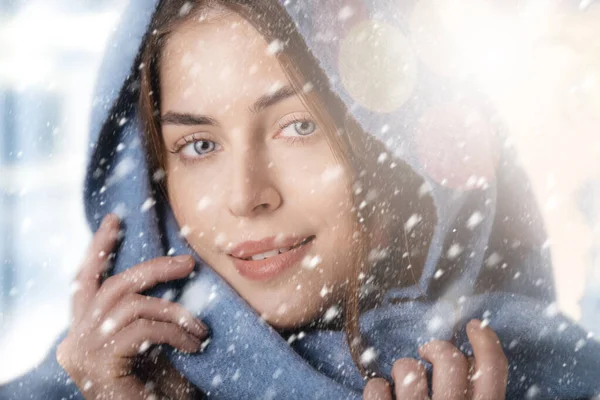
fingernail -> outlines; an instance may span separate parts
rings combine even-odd
[[[118,218],[115,214],[111,213],[108,213],[103,219],[100,228],[106,228],[113,225],[117,220],[118,222]]]
[[[198,347],[198,349],[197,351],[201,353],[204,352],[204,351],[210,342],[212,340],[209,338],[205,338],[207,339],[202,340]]]
[[[198,319],[194,319],[190,325],[190,327],[193,332],[190,333],[192,333],[199,338],[203,340],[204,339],[209,335],[209,331],[207,326],[199,320]]]
[[[478,319],[471,319],[467,325],[467,329],[473,330],[474,329],[478,328],[482,328],[482,322]]]
[[[173,260],[178,263],[185,264],[189,263],[191,260],[191,256],[189,255],[181,255],[173,257]]]

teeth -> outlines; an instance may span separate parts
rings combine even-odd
[[[270,251],[259,254],[254,255],[248,258],[245,259],[247,260],[252,260],[254,261],[261,260],[281,254],[298,247],[307,243],[311,240],[312,237],[308,237],[296,246],[280,248],[275,250]]]
[[[277,250],[273,250],[271,251],[259,254],[254,255],[250,258],[255,261],[257,260],[261,260],[278,255],[279,253],[279,251]]]

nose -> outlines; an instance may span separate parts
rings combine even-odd
[[[233,157],[231,164],[229,204],[229,209],[232,215],[239,217],[250,217],[274,211],[280,207],[282,203],[282,197],[276,186],[272,171],[269,167],[270,163],[267,159],[251,149],[247,148],[239,152]]]

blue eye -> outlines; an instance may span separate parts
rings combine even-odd
[[[192,158],[199,156],[204,156],[212,152],[217,148],[217,144],[213,141],[207,140],[196,140],[196,141],[189,143],[183,147],[181,151],[184,156]]]
[[[289,133],[288,129],[293,129],[292,134],[296,134],[302,136],[307,136],[313,134],[316,130],[316,125],[313,121],[307,120],[298,120],[300,121],[295,121],[282,128],[283,136],[290,136],[285,134],[286,132]]]
[[[200,155],[202,155],[211,151],[216,147],[215,143],[211,141],[202,140],[200,141],[196,141],[194,144],[194,150]]]

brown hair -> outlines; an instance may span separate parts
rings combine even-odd
[[[277,38],[286,38],[284,50],[277,53],[278,60],[290,82],[310,112],[319,120],[325,122],[324,130],[329,144],[337,160],[354,174],[351,180],[354,196],[355,226],[353,239],[358,243],[352,258],[357,261],[351,269],[344,304],[344,329],[353,360],[365,379],[378,374],[360,362],[360,356],[366,346],[360,334],[358,321],[362,306],[360,293],[361,285],[359,274],[368,272],[380,260],[370,261],[369,253],[372,241],[372,235],[368,228],[378,219],[378,224],[390,222],[380,220],[383,210],[392,211],[392,224],[402,226],[401,210],[414,204],[406,202],[409,193],[415,194],[421,182],[412,174],[407,174],[409,167],[397,160],[397,169],[382,168],[372,161],[385,150],[385,146],[362,131],[357,123],[348,113],[342,102],[328,87],[328,80],[302,38],[296,30],[293,22],[278,1],[260,0],[197,0],[192,2],[181,0],[161,0],[154,16],[142,51],[141,80],[139,103],[141,120],[146,133],[145,142],[151,172],[165,167],[165,151],[160,133],[160,92],[158,67],[162,49],[171,32],[191,16],[203,9],[220,6],[237,13],[250,22],[269,42]],[[399,256],[410,244],[401,229],[404,241],[398,244],[392,256],[387,258],[385,266],[386,281],[401,279],[402,266],[406,257]],[[423,249],[428,243],[428,238],[422,235],[413,239],[411,249]],[[379,203],[379,207],[371,206],[375,198],[386,198],[386,203]],[[306,82],[310,82],[313,88],[309,94],[301,89]],[[404,182],[395,192],[390,181]],[[166,198],[166,186],[164,180],[159,186]],[[364,201],[368,201],[370,207],[358,207]],[[412,252],[415,259],[420,256],[417,250]],[[391,202],[394,197],[400,201]]]

